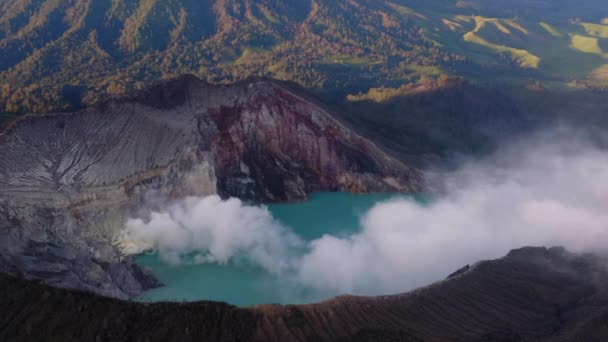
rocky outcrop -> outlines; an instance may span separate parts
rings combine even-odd
[[[152,193],[154,198],[173,199],[191,195],[202,196],[217,193],[257,201],[282,201],[301,200],[313,191],[342,191],[365,192],[390,191],[410,192],[420,190],[420,173],[388,155],[368,140],[350,130],[320,106],[292,86],[271,80],[258,79],[227,86],[211,86],[191,76],[185,76],[143,91],[132,97],[114,98],[77,113],[30,116],[17,121],[0,136],[0,270],[33,279],[41,279],[53,285],[85,289],[109,296],[124,298],[135,296],[154,284],[153,278],[123,258],[112,243],[128,216],[136,214]]]
[[[358,297],[346,296],[314,305],[286,306],[262,306],[250,308],[238,308],[225,304],[212,302],[143,304],[109,299],[86,293],[57,289],[4,275],[0,276],[0,306],[4,309],[0,319],[0,340],[125,341],[129,340],[154,341],[176,340],[183,341],[478,341],[607,341],[608,309],[606,260],[596,256],[571,254],[560,248],[523,248],[497,260],[480,262],[469,269],[434,285],[401,295],[377,297]]]

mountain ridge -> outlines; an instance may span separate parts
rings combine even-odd
[[[388,340],[425,341],[512,341],[531,340],[554,341],[602,341],[601,335],[606,333],[608,303],[605,285],[607,278],[605,259],[598,255],[569,253],[562,248],[527,247],[512,251],[501,259],[480,262],[456,276],[405,294],[375,297],[342,296],[325,302],[305,305],[265,305],[248,308],[238,308],[224,303],[210,302],[149,304],[119,301],[81,292],[52,288],[0,274],[0,289],[10,295],[0,298],[1,303],[8,314],[0,318],[0,338],[11,340],[17,336],[21,339],[104,340],[142,340],[159,341],[168,339],[234,341],[286,341],[299,340],[332,341],[383,341]]]

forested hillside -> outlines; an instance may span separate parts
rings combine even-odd
[[[566,1],[538,1],[369,0],[0,0],[0,112],[44,112],[73,109],[95,102],[108,95],[126,93],[162,79],[185,73],[192,73],[211,82],[229,82],[253,76],[264,76],[293,81],[327,96],[344,98],[348,94],[362,94],[379,87],[397,87],[444,74],[463,76],[473,79],[537,80],[579,87],[604,87],[608,82],[608,18],[608,6],[599,0]]]

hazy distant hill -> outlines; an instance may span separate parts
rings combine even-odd
[[[430,0],[69,0],[0,0],[0,112],[65,110],[94,102],[105,95],[128,92],[158,80],[184,73],[194,73],[212,82],[228,82],[256,75],[292,80],[325,94],[342,96],[348,93],[366,92],[371,88],[382,86],[397,86],[446,73],[478,79],[533,79],[582,86],[602,87],[608,83],[608,17],[608,4],[599,0],[566,1],[522,0],[485,1]]]

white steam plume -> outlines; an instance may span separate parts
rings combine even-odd
[[[441,279],[462,266],[480,260],[500,257],[511,249],[529,245],[564,246],[574,251],[598,250],[608,248],[608,153],[589,144],[573,142],[571,138],[543,136],[510,146],[484,161],[467,163],[445,180],[445,194],[425,206],[407,198],[380,203],[362,217],[362,232],[347,237],[325,236],[305,245],[287,229],[275,221],[266,208],[247,206],[235,199],[221,201],[217,196],[187,199],[161,213],[153,214],[150,221],[129,220],[122,242],[136,242],[138,250],[154,248],[170,260],[176,261],[181,253],[202,252],[208,262],[224,262],[242,256],[271,272],[282,275],[302,285],[324,291],[330,295],[343,293],[380,294],[403,292]]]
[[[287,230],[274,220],[268,210],[263,207],[246,206],[239,199],[231,199],[224,201],[217,195],[202,198],[190,197],[168,207],[165,211],[152,213],[149,220],[133,219],[128,220],[126,227],[119,239],[119,243],[125,252],[131,254],[140,253],[146,250],[157,250],[166,261],[178,264],[182,255],[189,253],[198,253],[197,261],[224,264],[236,257],[243,258],[275,274],[282,273],[290,263],[290,250],[297,249],[302,243],[299,238]]]
[[[427,206],[408,200],[396,200],[377,205],[364,216],[362,223],[364,228],[361,233],[347,238],[327,236],[313,242],[310,252],[304,256],[298,268],[298,278],[305,284],[338,292],[365,293],[372,294],[398,292],[419,287],[440,279],[468,263],[504,256],[510,249],[526,246],[564,246],[576,252],[608,248],[608,153],[589,146],[569,141],[565,144],[554,138],[545,144],[539,145],[542,139],[514,146],[481,163],[470,163],[448,178],[446,195]]]

